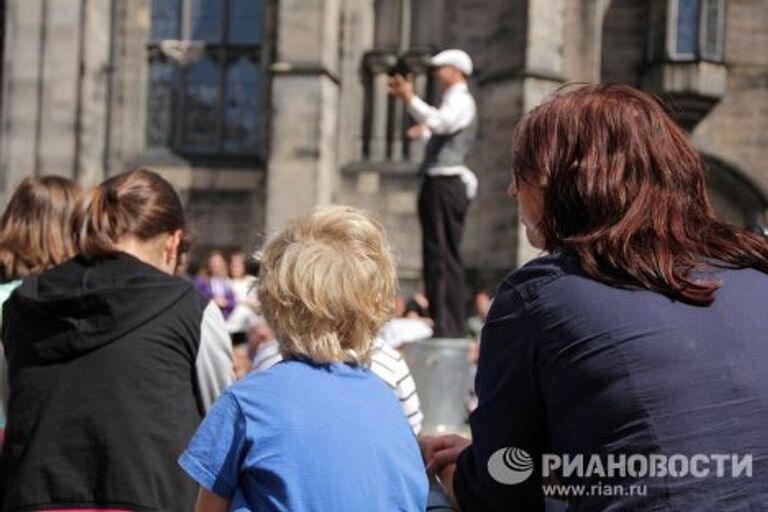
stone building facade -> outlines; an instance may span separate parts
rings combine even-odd
[[[417,285],[420,272],[420,234],[416,215],[417,167],[422,148],[402,136],[409,122],[400,105],[386,96],[387,72],[397,65],[409,68],[421,93],[435,100],[425,63],[432,51],[449,47],[463,48],[473,56],[477,69],[471,85],[479,106],[480,134],[470,162],[480,180],[479,194],[470,211],[464,246],[469,280],[476,286],[492,286],[502,274],[534,255],[518,228],[514,203],[505,196],[511,131],[520,116],[568,82],[624,81],[664,97],[708,163],[711,198],[723,216],[739,224],[765,224],[768,192],[768,3],[763,0],[4,0],[0,2],[3,33],[2,90],[0,137],[0,192],[4,197],[25,175],[54,173],[74,177],[87,185],[134,166],[147,165],[165,174],[179,188],[197,224],[200,247],[251,248],[294,216],[321,204],[340,202],[378,210],[391,233],[400,256],[400,269],[406,289]]]

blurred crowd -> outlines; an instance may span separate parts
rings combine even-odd
[[[196,288],[220,308],[232,340],[236,378],[240,379],[253,370],[263,370],[279,362],[281,358],[274,332],[260,313],[259,302],[255,292],[259,262],[241,250],[228,251],[216,248],[207,253],[193,276],[188,273],[188,267],[180,268],[178,274],[194,282]],[[423,419],[418,393],[406,362],[398,352],[405,344],[432,338],[433,332],[428,300],[423,290],[417,290],[408,297],[398,295],[395,300],[392,317],[380,327],[374,341],[375,347],[372,370],[397,390],[398,398],[406,398],[403,408],[415,432],[420,433]],[[470,365],[466,405],[468,415],[477,406],[473,383],[479,351],[480,333],[492,301],[492,294],[483,288],[474,295],[472,314],[466,320],[466,337],[471,341],[467,355]],[[388,357],[395,362],[393,371],[383,360]]]
[[[213,249],[206,254],[194,275],[189,274],[189,268],[195,265],[186,265],[178,270],[179,275],[194,282],[196,288],[219,307],[226,322],[227,329],[231,336],[235,355],[237,377],[241,378],[253,369],[258,369],[273,362],[272,356],[277,353],[274,333],[260,313],[258,299],[255,292],[258,270],[258,261],[242,250],[227,251],[223,249]],[[396,296],[392,316],[379,330],[376,337],[376,344],[398,350],[406,343],[432,338],[433,332],[428,300],[423,290],[418,290],[406,297]],[[491,291],[483,289],[474,294],[472,310],[466,321],[466,335],[472,341],[468,356],[473,364],[477,361],[480,333],[492,301]]]

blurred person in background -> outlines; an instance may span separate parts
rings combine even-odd
[[[470,338],[476,341],[479,341],[481,330],[485,323],[492,301],[492,294],[487,290],[479,290],[474,296],[474,313],[467,321],[467,328]]]
[[[607,475],[595,470],[569,474],[556,470],[553,474],[565,485],[637,486],[645,493],[591,493],[571,498],[570,509],[584,511],[622,510],[764,510],[768,501],[768,341],[768,242],[765,238],[716,219],[707,194],[703,161],[684,133],[655,99],[628,86],[603,84],[558,93],[524,116],[514,132],[510,191],[531,245],[548,253],[506,276],[496,295],[483,330],[476,384],[479,405],[470,417],[472,442],[456,435],[422,438],[422,448],[430,471],[438,474],[463,511],[543,510],[542,456],[578,454],[589,462],[596,456],[602,465],[636,456],[668,461],[657,474],[625,465]],[[491,461],[512,449],[525,451],[533,467],[529,478],[514,485],[502,484],[508,473]],[[718,476],[715,455],[749,459],[749,475],[726,470]],[[675,456],[697,471],[670,469]]]
[[[175,275],[189,281],[194,281],[194,279],[190,273],[191,257],[190,253],[188,251],[180,254],[176,269],[175,268],[174,275]]]
[[[408,318],[420,319],[426,322],[430,325],[433,325],[433,320],[430,316],[429,302],[423,290],[418,290],[413,293],[404,304],[404,310],[402,314],[403,317]]]
[[[467,393],[466,407],[468,412],[472,412],[477,406],[477,397],[475,393],[474,384],[477,368],[477,362],[479,358],[480,338],[481,332],[486,320],[488,312],[492,303],[492,296],[490,292],[486,290],[480,290],[475,294],[474,299],[475,314],[467,320],[467,329],[471,342],[468,351],[468,358],[470,365],[468,382],[469,386]]]
[[[244,252],[236,251],[229,255],[229,283],[234,295],[235,305],[233,310],[227,319],[227,327],[232,339],[236,365],[236,375],[240,378],[250,371],[252,357],[249,353],[249,332],[257,321],[258,300],[256,299],[255,290],[256,277],[248,273],[247,264],[247,258]]]
[[[26,277],[4,305],[3,337],[9,369],[10,394],[6,440],[0,459],[0,510],[192,510],[196,489],[174,462],[207,410],[233,378],[231,345],[219,307],[196,291],[192,283],[172,275],[184,250],[185,217],[179,197],[168,182],[150,170],[137,170],[112,177],[93,189],[77,215],[75,234],[79,256],[36,275]]]
[[[392,391],[368,369],[374,348],[372,341],[379,327],[391,314],[397,286],[394,261],[383,227],[369,213],[347,207],[326,207],[295,221],[266,245],[261,262],[257,295],[268,324],[274,329],[283,361],[262,371],[252,372],[225,392],[209,413],[178,463],[201,485],[197,508],[199,512],[238,510],[332,510],[336,512],[391,511],[423,512],[426,504],[427,480],[417,443]]]
[[[215,303],[220,309],[225,319],[229,317],[235,308],[236,300],[233,290],[230,283],[227,262],[222,252],[217,250],[209,252],[205,260],[205,263],[200,272],[194,281],[196,287],[203,295]]]
[[[405,316],[405,303],[401,297],[397,297],[395,304],[395,312],[392,318],[382,326],[377,335],[377,339],[380,344],[385,345],[394,349],[399,349],[402,345],[416,341],[428,339],[433,336],[433,330],[431,324],[426,320],[415,315],[409,317]]]
[[[263,316],[258,316],[254,325],[249,334],[249,352],[251,356],[253,370],[260,370],[268,368],[281,361],[282,359],[274,332],[269,326]]]
[[[80,189],[74,181],[58,176],[45,176],[25,178],[12,194],[0,223],[0,308],[21,283],[21,279],[32,274],[36,274],[59,264],[76,255],[72,230],[73,214],[76,210]],[[2,441],[5,426],[8,394],[8,379],[3,347],[0,344],[0,446]]]
[[[246,341],[248,332],[255,323],[259,304],[255,292],[256,277],[248,273],[247,264],[247,258],[244,252],[236,251],[229,256],[229,283],[234,295],[235,305],[232,313],[227,320],[228,327],[231,333],[241,335],[242,341]]]
[[[248,258],[243,251],[236,251],[231,253],[229,259],[230,281],[238,303],[248,303],[252,308],[256,308],[258,304],[255,294],[255,286],[257,278],[248,272],[247,262]]]

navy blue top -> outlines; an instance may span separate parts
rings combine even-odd
[[[587,484],[586,496],[571,499],[571,510],[735,510],[768,510],[768,275],[753,269],[711,269],[722,285],[712,306],[693,306],[647,290],[612,287],[585,276],[574,256],[550,255],[535,260],[508,275],[498,291],[484,328],[476,384],[479,406],[470,418],[474,444],[460,455],[454,482],[457,498],[463,510],[478,511],[543,510],[542,454],[599,455],[605,463],[609,454],[617,461],[620,454],[686,455],[704,454],[709,459],[696,461],[696,476],[682,474],[682,462],[677,461],[678,476],[648,476],[601,478],[599,470],[585,476],[560,477],[563,485]],[[509,485],[500,483],[489,475],[488,462],[493,453],[505,447],[517,447],[529,453],[536,467],[525,482]],[[629,495],[631,485],[647,485],[645,496],[606,496],[590,486],[600,481],[602,485],[622,485]],[[717,459],[728,453],[724,477],[717,478]],[[746,476],[745,461],[752,455],[752,477]],[[731,454],[742,466],[733,469]]]

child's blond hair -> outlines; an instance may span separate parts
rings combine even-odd
[[[391,249],[384,229],[371,213],[350,207],[334,206],[319,208],[309,215],[298,219],[265,246],[261,259],[258,294],[264,316],[277,335],[283,356],[306,359],[319,364],[343,362],[355,364],[369,364],[372,351],[372,340],[383,323],[392,315],[393,301],[397,291],[397,277]]]

